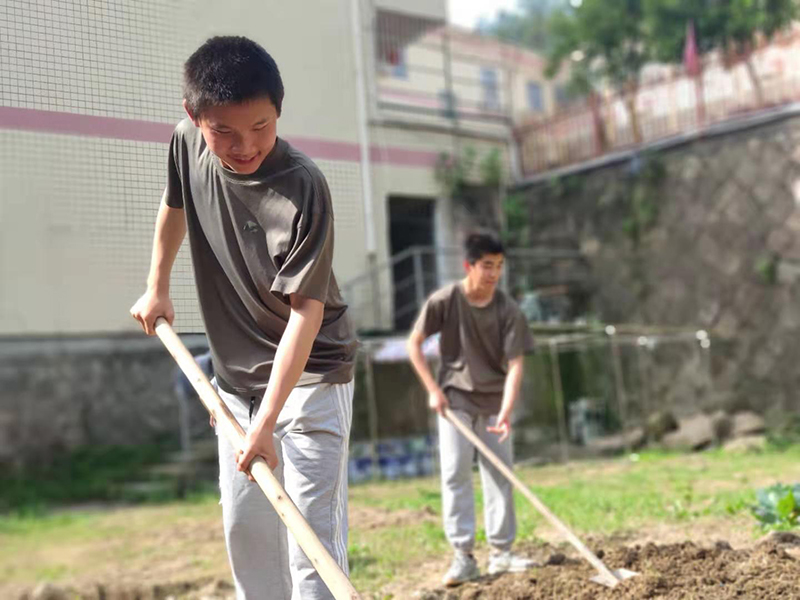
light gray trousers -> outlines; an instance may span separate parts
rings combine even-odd
[[[474,548],[476,527],[472,470],[475,447],[449,422],[439,415],[438,420],[439,446],[442,483],[443,516],[445,533],[449,542],[455,550],[471,554]],[[484,518],[487,540],[492,547],[502,551],[510,550],[516,535],[516,521],[513,500],[513,486],[482,454],[478,453],[478,458],[484,501]],[[487,427],[495,424],[496,416],[483,416],[473,415],[461,410],[452,410],[452,414],[471,429],[508,467],[512,466],[512,446],[510,437],[500,444],[498,434],[487,432]]]
[[[280,414],[275,429],[275,449],[280,463],[274,473],[328,551],[344,572],[348,573],[347,544],[347,480],[348,444],[352,413],[353,382],[346,384],[321,384],[294,388]],[[259,487],[236,469],[234,449],[223,436],[219,436],[220,485],[224,532],[238,600],[313,600],[334,598],[311,563],[292,537]],[[250,423],[250,409],[254,420],[262,397],[237,396],[218,389],[220,396],[246,431]]]

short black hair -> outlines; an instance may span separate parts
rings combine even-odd
[[[209,39],[192,54],[184,65],[184,97],[190,111],[196,119],[209,107],[241,103],[258,98],[268,97],[280,116],[284,94],[283,82],[276,62],[265,49],[255,42],[243,36],[217,36]]]
[[[466,238],[464,245],[467,261],[473,265],[487,255],[505,254],[505,248],[498,235],[492,231],[486,230],[480,230],[469,233]]]

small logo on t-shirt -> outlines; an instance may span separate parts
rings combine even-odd
[[[247,232],[256,232],[260,229],[257,223],[253,221],[248,221],[243,225],[243,230]]]

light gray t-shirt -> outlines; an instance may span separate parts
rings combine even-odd
[[[440,332],[440,345],[441,364],[438,377],[439,385],[448,397],[451,407],[472,413],[494,415],[500,411],[509,361],[533,350],[533,338],[526,320],[518,306],[500,289],[496,290],[490,303],[482,307],[471,305],[464,294],[462,282],[447,286],[433,293],[422,308],[414,329],[426,337]]]
[[[200,306],[220,387],[233,394],[263,390],[268,384],[275,353],[290,316],[289,294],[296,293],[325,303],[323,321],[299,384],[346,383],[352,379],[357,340],[331,268],[334,242],[333,212],[329,188],[321,171],[310,159],[281,139],[253,175],[243,175],[230,171],[207,147],[201,132],[188,118],[175,128],[170,147],[165,201],[171,208],[184,208]]]

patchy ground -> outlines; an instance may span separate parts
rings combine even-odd
[[[417,571],[416,575],[373,597],[388,598],[417,598],[421,600],[534,600],[538,599],[613,600],[653,599],[674,600],[690,598],[709,600],[736,598],[767,600],[788,600],[800,598],[800,537],[790,534],[773,534],[747,548],[736,549],[722,539],[708,546],[689,542],[662,544],[626,545],[611,541],[606,545],[594,540],[592,548],[610,568],[625,568],[638,572],[638,576],[623,582],[613,591],[590,581],[594,570],[571,552],[547,543],[522,545],[519,551],[538,560],[542,566],[525,573],[482,578],[449,590],[436,585],[445,562],[436,561]],[[182,579],[178,572],[156,584],[148,576],[138,583],[110,582],[60,588],[64,592],[75,594],[80,598],[96,600],[164,600],[175,598],[194,600],[233,600],[234,590],[227,578]],[[41,587],[37,590],[30,590],[17,596],[21,598],[45,597],[56,589]],[[107,571],[103,577],[113,577]]]
[[[417,525],[422,522],[439,523],[441,518],[431,509],[426,507],[418,510],[402,509],[391,509],[363,506],[350,506],[348,521],[354,524],[361,530],[371,530],[392,527],[404,527],[410,525]]]
[[[482,599],[657,598],[672,599],[765,598],[800,598],[800,547],[796,538],[758,542],[761,535],[749,510],[758,486],[800,481],[800,449],[731,456],[715,451],[692,456],[647,454],[634,461],[622,459],[518,469],[520,477],[595,550],[602,550],[609,567],[636,570],[642,575],[624,583],[612,593],[588,580],[593,573],[521,497],[517,499],[518,549],[545,565],[524,574],[487,578],[447,591],[439,586],[451,553],[442,531],[440,485],[437,478],[371,483],[350,488],[350,560],[352,581],[365,600],[397,600],[404,598],[436,600]],[[181,502],[133,506],[96,505],[35,516],[0,516],[0,598],[123,600],[228,600],[234,597],[221,526],[221,510],[213,494]],[[485,568],[488,549],[480,532],[476,549],[480,565]],[[476,513],[481,522],[482,500],[477,493]],[[550,558],[563,552],[563,562]]]
[[[614,547],[598,552],[610,568],[625,568],[638,572],[639,576],[626,580],[612,590],[589,581],[594,571],[586,563],[553,552],[543,566],[525,573],[483,578],[451,590],[438,589],[410,594],[423,600],[471,600],[480,599],[527,600],[565,598],[580,600],[622,599],[627,600],[646,598],[669,600],[693,598],[711,600],[737,598],[768,600],[786,600],[800,597],[800,538],[793,537],[789,540],[770,539],[747,549],[734,549],[726,542],[720,541],[710,547],[702,547],[692,542],[661,545],[652,544]],[[541,553],[542,548],[537,548],[531,554]]]

